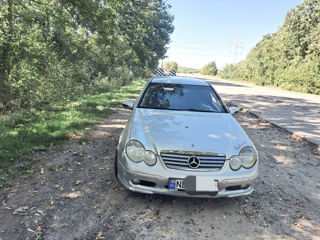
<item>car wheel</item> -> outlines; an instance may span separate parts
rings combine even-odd
[[[121,182],[118,177],[118,162],[117,160],[118,152],[116,151],[114,162],[114,176],[116,180],[117,181],[119,186],[124,187],[122,188],[126,189]]]
[[[118,156],[117,150],[115,154],[114,165],[114,174],[117,181],[118,181],[118,175],[117,160],[117,154]]]

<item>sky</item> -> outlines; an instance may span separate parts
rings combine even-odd
[[[200,68],[211,61],[215,61],[220,70],[227,63],[234,63],[245,59],[250,50],[261,40],[263,36],[269,33],[274,33],[282,24],[288,11],[304,1],[302,0],[167,0],[172,7],[169,11],[175,18],[173,22],[175,29],[171,37],[171,41],[164,62],[173,61],[177,62],[179,66]]]

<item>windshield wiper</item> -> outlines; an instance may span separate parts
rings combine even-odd
[[[209,110],[203,110],[191,108],[187,108],[185,109],[172,109],[170,110],[182,111],[186,111],[201,112],[215,112],[217,111]]]

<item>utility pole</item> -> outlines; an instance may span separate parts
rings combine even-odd
[[[230,51],[230,55],[232,55],[232,64],[233,64],[237,63],[238,59],[242,52],[243,47],[242,47],[238,36],[233,42],[231,47],[232,51]]]

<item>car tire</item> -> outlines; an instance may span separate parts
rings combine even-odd
[[[125,188],[124,186],[119,179],[118,174],[118,163],[117,159],[118,153],[116,150],[114,161],[114,177],[117,182],[119,183],[117,184],[127,190],[126,186]]]
[[[117,181],[119,182],[118,178],[118,174],[117,161],[118,152],[116,150],[114,161],[114,175]]]

